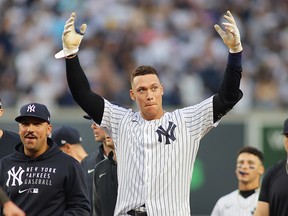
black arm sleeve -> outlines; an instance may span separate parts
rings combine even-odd
[[[66,73],[68,85],[70,89],[73,98],[78,104],[96,123],[100,124],[102,120],[104,109],[104,99],[100,96],[92,91],[90,87],[90,85],[86,76],[81,66],[79,61],[78,56],[75,57],[70,59],[66,59]]]
[[[240,85],[240,81],[242,76],[242,52],[238,53],[229,53],[227,66],[223,77],[222,82],[218,91],[213,98],[213,114],[214,122],[218,121],[220,118],[224,116],[227,112],[231,110],[236,103],[242,98],[243,94],[241,90],[239,89]]]

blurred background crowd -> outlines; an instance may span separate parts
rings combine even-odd
[[[241,87],[244,92],[244,98],[234,109],[239,112],[245,112],[256,109],[267,110],[287,110],[288,103],[288,0],[138,0],[103,0],[99,1],[83,0],[0,0],[0,94],[5,107],[12,107],[19,106],[26,102],[36,101],[50,106],[69,107],[77,106],[71,96],[67,85],[65,71],[65,60],[55,60],[54,54],[62,48],[61,34],[65,23],[73,10],[77,13],[76,23],[80,26],[83,22],[87,23],[88,27],[80,48],[79,57],[93,89],[106,98],[120,103],[126,106],[132,105],[129,95],[129,73],[135,68],[140,65],[146,64],[154,66],[159,72],[165,91],[163,105],[168,106],[183,106],[193,104],[210,96],[216,92],[222,78],[227,61],[228,51],[212,25],[223,22],[223,15],[228,9],[232,12],[238,24],[244,49],[243,58],[243,77]]]

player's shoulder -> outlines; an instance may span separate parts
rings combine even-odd
[[[104,159],[96,164],[94,168],[94,172],[96,173],[104,171],[107,169],[108,169],[110,162],[111,161],[107,158]]]
[[[1,130],[4,132],[2,133],[6,135],[9,136],[7,135],[11,136],[16,137],[14,136],[18,137],[20,137],[18,136],[20,135],[15,132],[7,130]]]
[[[218,202],[223,203],[221,204],[226,204],[232,202],[235,197],[237,196],[238,192],[238,190],[235,190],[227,194],[222,196],[222,197],[219,198]]]
[[[65,165],[63,166],[68,165],[66,166],[71,165],[78,164],[80,165],[79,161],[77,160],[73,157],[61,151],[58,154],[58,159],[59,161],[63,161],[63,163],[59,163]]]
[[[97,150],[88,154],[83,160],[86,161],[96,161],[96,160],[100,153],[101,155],[101,152],[97,149]]]
[[[107,158],[104,159],[98,162],[95,166],[95,171],[97,169],[101,169],[106,166],[106,165],[110,163],[110,160]]]
[[[97,163],[101,160],[100,154],[102,154],[98,149],[97,151],[90,153],[81,161],[81,164],[84,168],[89,169],[93,169]]]
[[[266,176],[272,176],[276,174],[278,172],[284,167],[285,167],[286,161],[286,159],[282,159],[284,160],[281,160],[267,168],[266,172],[265,173]]]
[[[3,134],[0,140],[0,144],[1,142],[5,143],[3,142],[9,142],[9,144],[19,144],[17,143],[21,142],[21,140],[19,134],[16,133],[12,131],[6,130],[2,130],[3,132]]]

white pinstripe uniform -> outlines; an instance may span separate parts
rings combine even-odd
[[[190,205],[189,201],[190,191],[190,184],[194,163],[201,139],[211,128],[216,127],[218,123],[213,124],[213,97],[211,97],[196,105],[176,110],[172,112],[166,112],[161,119],[148,121],[143,119],[139,112],[134,112],[130,109],[126,109],[112,104],[106,100],[101,126],[107,130],[113,138],[115,143],[118,165],[118,180],[119,182],[117,203],[115,209],[114,216],[123,215],[127,215],[126,212],[140,206],[145,203],[148,216],[190,216]]]
[[[239,194],[239,190],[236,190],[220,198],[217,202],[212,211],[211,216],[252,216],[256,208],[259,195],[259,190],[261,189],[257,189],[254,194],[253,194],[246,198],[244,198]]]

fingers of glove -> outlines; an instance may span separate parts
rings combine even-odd
[[[74,29],[74,26],[76,14],[74,13],[72,13],[70,17],[66,22],[65,26],[64,27],[64,31],[63,33],[64,35],[71,31],[75,30],[78,34],[83,35],[84,35],[86,30],[87,26],[86,24],[82,24],[80,28],[81,29],[77,28]]]
[[[231,23],[235,24],[236,26],[236,24],[235,20],[230,11],[227,11],[227,14],[224,15],[224,18]]]
[[[71,16],[66,22],[65,25],[72,23],[73,24],[75,20],[75,19],[76,18]]]
[[[226,33],[225,32],[218,24],[215,24],[214,27],[217,32],[221,37],[222,39],[224,37]]]
[[[86,31],[87,27],[87,25],[86,24],[82,24],[80,28],[79,30],[79,28],[75,28],[76,32],[81,35],[84,35]]]
[[[233,24],[229,23],[223,23],[223,26],[226,28],[224,29],[233,34],[234,34],[238,32],[238,28]]]
[[[72,26],[68,28],[63,31],[63,35],[67,35],[66,34],[71,32],[72,30],[73,32],[74,27]]]
[[[70,16],[68,20],[66,21],[65,25],[70,24],[74,24],[75,18],[76,18],[76,14],[73,12]]]
[[[65,30],[71,27],[74,27],[74,20],[65,24],[64,29]]]

